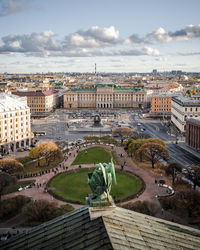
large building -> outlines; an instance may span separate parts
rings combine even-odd
[[[51,112],[53,110],[57,107],[58,103],[58,92],[53,90],[48,90],[46,91],[29,91],[13,92],[13,94],[20,96],[26,96],[27,98],[27,103],[30,108],[31,115],[37,115]]]
[[[172,97],[171,110],[171,120],[181,133],[185,133],[186,129],[186,120],[189,118],[197,117],[200,116],[200,100],[192,100],[188,98],[182,96],[178,96],[176,97]]]
[[[30,146],[31,142],[31,136],[30,113],[30,109],[25,102],[18,97],[14,95],[9,95],[1,92],[0,97],[0,155],[8,151],[15,151],[16,149],[21,147]]]
[[[200,149],[200,117],[196,117],[198,118],[194,118],[188,119],[186,121],[186,143],[192,148],[196,149]]]
[[[92,108],[102,109],[125,108],[143,108],[147,107],[148,103],[147,93],[144,89],[126,88],[118,87],[112,84],[99,84],[92,87],[83,88],[85,87],[71,89],[64,94],[64,108],[68,109],[77,108]]]
[[[170,116],[171,114],[171,98],[176,95],[167,95],[161,94],[163,95],[156,95],[152,97],[151,102],[151,114],[157,116],[164,116],[162,115]]]

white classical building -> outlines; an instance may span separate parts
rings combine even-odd
[[[172,97],[171,106],[171,120],[176,127],[181,131],[179,132],[185,133],[186,129],[186,120],[189,118],[199,117],[200,115],[200,100],[192,100],[188,98],[181,96],[175,96],[177,97]]]
[[[4,153],[9,151],[13,152],[17,150],[18,148],[28,146],[31,144],[31,134],[30,113],[30,109],[27,105],[26,99],[10,94],[0,93],[0,154],[4,154]]]
[[[64,94],[64,108],[68,109],[79,108],[92,108],[103,109],[124,108],[142,108],[142,107],[146,108],[148,104],[147,92],[143,89],[127,88],[121,87],[117,87],[116,85],[108,83],[109,84],[102,83],[95,86],[84,88],[83,87],[79,88],[73,88],[68,91]]]

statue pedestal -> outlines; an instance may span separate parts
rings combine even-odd
[[[93,195],[91,194],[89,194],[87,198],[86,196],[86,203],[91,207],[103,207],[114,206],[115,204],[113,199],[110,195],[109,198],[110,199],[103,199],[103,200],[97,197],[98,198],[93,199]]]

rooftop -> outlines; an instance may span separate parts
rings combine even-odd
[[[56,93],[56,91],[54,90],[48,90],[46,91],[28,91],[14,92],[13,94],[20,96],[49,96]]]
[[[176,97],[172,97],[172,100],[182,105],[189,105],[196,106],[200,106],[200,100],[196,100],[190,99],[186,97],[182,96],[174,96]]]
[[[85,206],[41,225],[33,228],[29,231],[18,235],[4,242],[0,243],[1,250],[24,249],[109,249],[191,249],[199,249],[200,241],[200,230],[195,229],[142,214],[138,213],[118,207],[92,208]]]
[[[0,112],[11,111],[24,109],[28,109],[28,107],[24,102],[20,101],[20,98],[18,96],[9,94],[6,94],[2,92],[1,94],[0,92]]]

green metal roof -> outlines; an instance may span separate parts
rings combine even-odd
[[[96,92],[97,88],[112,87],[114,87],[114,92],[140,92],[138,91],[142,92],[146,92],[146,90],[144,89],[139,88],[121,87],[117,86],[113,84],[97,84],[96,86],[88,87],[77,87],[69,89],[69,91],[78,92]]]
[[[141,249],[145,250],[154,249],[160,250],[163,249],[167,250],[188,249],[200,249],[200,230],[195,229],[160,219],[117,207],[91,208],[84,206],[84,207],[64,215],[34,228],[25,234],[19,235],[4,242],[0,243],[0,250],[25,249],[29,249],[33,250],[40,249],[57,249],[55,250],[64,249],[122,249]]]

